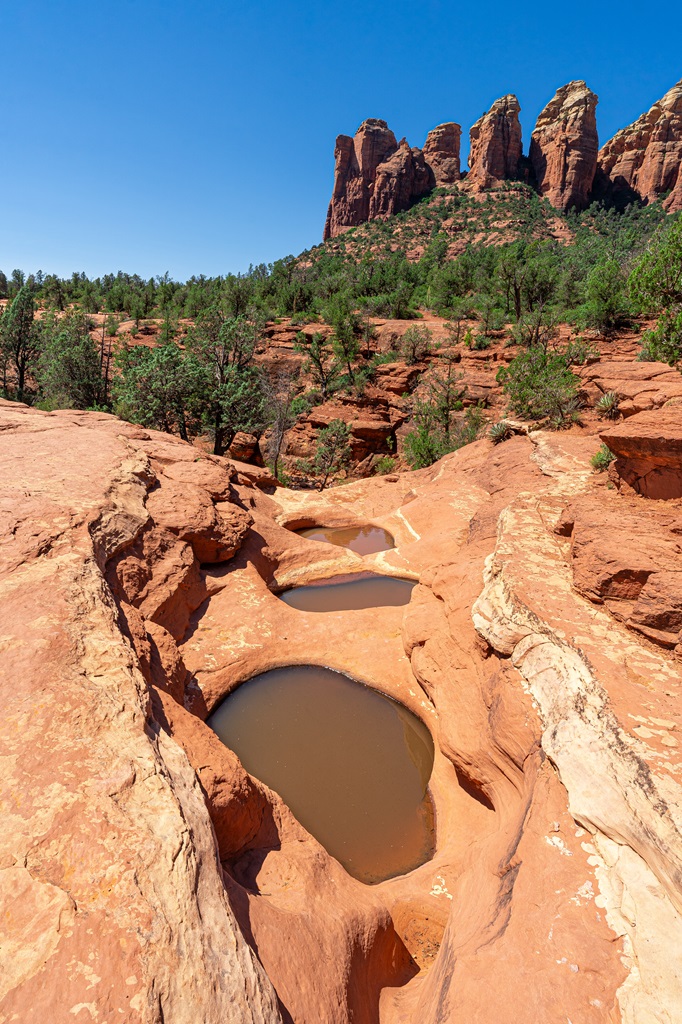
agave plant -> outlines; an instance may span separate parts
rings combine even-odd
[[[596,411],[600,416],[612,419],[616,419],[619,414],[619,396],[617,392],[613,391],[609,391],[602,395],[595,404]]]
[[[513,431],[509,423],[503,420],[491,425],[489,429],[489,437],[494,444],[500,443],[512,437]]]

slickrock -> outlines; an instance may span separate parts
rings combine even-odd
[[[538,190],[556,208],[566,210],[571,208],[582,209],[588,205],[597,166],[598,140],[595,112],[598,98],[586,85],[585,81],[573,81],[560,88],[539,116],[532,134],[529,155]]]
[[[453,122],[449,122],[438,126],[429,132],[423,150],[423,155],[426,163],[432,170],[436,187],[442,187],[451,186],[460,180],[460,150],[461,126]]]
[[[148,491],[161,480],[170,452],[177,452],[187,479],[227,491],[230,476],[211,461],[195,463],[196,452],[102,414],[44,414],[1,402],[3,528],[0,534],[0,598],[2,605],[2,714],[0,742],[3,758],[0,843],[1,918],[0,1020],[10,1022],[105,1020],[274,1024],[281,1019],[272,985],[240,931],[224,887],[204,796],[184,751],[154,721],[141,665],[121,630],[119,612],[101,571],[104,563],[154,527],[145,503]]]
[[[682,406],[673,403],[660,410],[640,413],[600,433],[601,440],[616,454],[615,469],[620,480],[635,492],[650,498],[667,499],[682,497]]]
[[[638,198],[650,202],[665,194],[670,193],[664,204],[669,213],[682,209],[682,79],[646,112],[630,125],[620,131],[603,146],[599,154],[599,189],[627,201]]]
[[[516,97],[510,94],[496,100],[488,112],[483,115],[470,129],[470,152],[468,160],[469,171],[468,180],[483,188],[487,188],[499,181],[517,178],[522,154],[522,133],[519,119],[520,105]]]
[[[298,1024],[426,1024],[475,1018],[485,1024],[518,1024],[519,1016],[545,1024],[670,1023],[682,1005],[682,984],[673,951],[682,943],[682,773],[677,736],[682,723],[679,662],[670,646],[680,611],[673,582],[676,508],[610,489],[589,468],[597,439],[576,432],[517,435],[497,447],[483,439],[416,473],[397,473],[317,492],[258,487],[266,471],[205,456],[178,440],[94,413],[46,413],[0,404],[0,435],[5,443],[0,570],[3,606],[3,752],[9,755],[2,779],[3,940],[11,969],[0,997],[0,1021],[120,1019],[145,1022],[289,1021]],[[204,721],[240,683],[269,668],[305,662],[336,668],[401,702],[428,724],[436,746],[430,789],[436,820],[434,857],[413,871],[368,887],[350,877],[294,817],[279,796],[250,776]],[[276,598],[282,587],[369,569],[419,581],[408,606],[302,613]],[[370,522],[391,532],[397,547],[366,558],[292,533],[303,525],[354,526]],[[630,532],[655,529],[656,539],[632,561],[594,535],[599,517]]]

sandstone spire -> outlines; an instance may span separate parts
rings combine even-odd
[[[682,209],[682,79],[635,122],[617,133],[599,152],[600,191],[627,199],[639,198],[645,201],[652,201],[667,192],[671,193],[664,204],[670,213]]]
[[[573,81],[560,88],[539,116],[531,138],[530,158],[538,189],[555,207],[566,210],[570,208],[582,209],[588,205],[597,166],[598,142],[595,111],[598,99],[583,81]]]
[[[522,152],[522,135],[519,119],[520,105],[515,95],[509,94],[495,101],[491,108],[470,129],[469,180],[484,188],[488,187],[496,181],[517,178]]]
[[[460,149],[461,125],[452,122],[439,125],[429,132],[423,150],[424,160],[432,170],[437,187],[451,186],[460,180]]]

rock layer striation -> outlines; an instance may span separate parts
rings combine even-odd
[[[469,171],[468,180],[475,183],[482,188],[486,188],[497,182],[516,179],[519,175],[522,152],[522,133],[519,119],[520,105],[516,97],[510,94],[497,100],[492,106],[470,129],[470,152],[468,160]]]
[[[529,156],[538,191],[555,207],[566,210],[571,208],[582,209],[588,205],[597,166],[598,140],[596,121],[597,96],[587,87],[584,81],[574,81],[560,88],[539,116],[532,134]]]

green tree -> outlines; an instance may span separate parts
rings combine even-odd
[[[27,376],[36,371],[42,335],[34,321],[34,303],[29,286],[22,283],[13,301],[5,311],[0,326],[2,333],[2,347],[6,351],[11,369],[16,377],[16,396],[18,401],[22,402],[26,394]],[[8,382],[6,377],[4,386],[6,391]],[[21,272],[15,271],[13,277],[18,276]]]
[[[659,229],[650,247],[634,269],[629,281],[630,294],[644,312],[659,314],[656,328],[644,334],[641,358],[664,361],[674,366],[682,361],[682,219],[678,218],[672,225],[666,225]]]
[[[123,347],[116,356],[117,370],[113,386],[116,414],[125,419],[170,433],[177,432],[185,440],[189,440],[191,426],[198,427],[201,414],[201,399],[206,379],[204,368],[192,356],[186,356],[175,342],[152,348],[143,346]]]
[[[262,432],[265,420],[261,375],[253,365],[256,345],[262,329],[262,322],[258,317],[227,316],[219,306],[213,306],[197,318],[196,324],[187,334],[186,347],[204,371],[205,389],[203,393],[204,421],[214,440],[214,454],[222,455],[229,446],[236,432],[242,430],[253,433]]]
[[[330,421],[329,425],[319,431],[314,457],[303,464],[303,469],[320,477],[319,491],[323,491],[330,475],[339,471],[347,465],[350,460],[351,454],[350,442],[351,428],[340,419]]]
[[[613,258],[595,265],[587,275],[586,288],[585,322],[605,334],[610,334],[627,323],[629,310],[626,287],[627,279],[618,261]]]
[[[432,333],[428,327],[413,325],[406,330],[399,342],[399,353],[408,365],[413,365],[424,360],[432,352]]]
[[[568,415],[576,408],[579,379],[570,371],[566,354],[537,347],[533,347],[512,360],[508,367],[502,367],[497,373],[497,381],[502,384],[512,410],[518,415],[531,420],[549,416],[557,426],[563,423]]]
[[[47,314],[40,323],[42,342],[37,377],[41,399],[46,407],[86,409],[105,405],[106,397],[100,355],[90,335],[88,319],[82,312],[74,310],[61,317],[55,314]]]
[[[338,376],[338,365],[333,355],[331,345],[321,332],[315,332],[311,337],[300,331],[295,338],[294,350],[306,356],[303,365],[303,371],[311,376],[315,385],[320,391],[324,400],[333,392]]]

